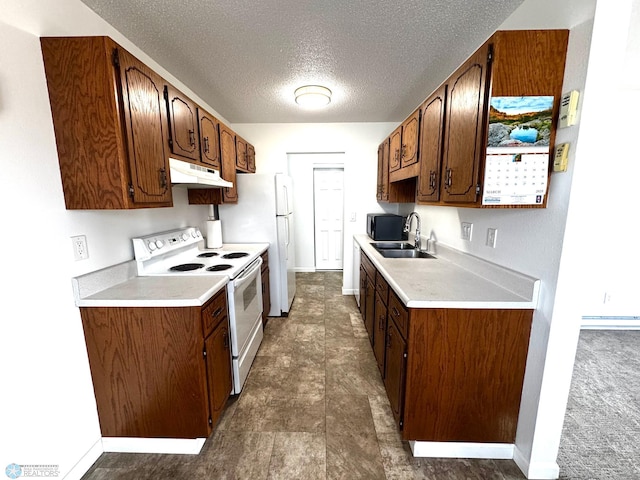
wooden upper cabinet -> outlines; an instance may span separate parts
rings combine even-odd
[[[445,125],[445,135],[443,155],[442,198],[444,202],[453,202],[474,203],[480,192],[480,181],[479,177],[481,157],[486,143],[484,124],[485,110],[488,99],[487,79],[489,72],[489,58],[490,46],[486,43],[460,67],[448,80],[448,98]]]
[[[199,142],[200,146],[201,163],[219,170],[221,169],[219,136],[218,127],[219,123],[217,119],[198,107]]]
[[[388,201],[389,171],[389,139],[387,138],[378,148],[378,160],[377,183],[376,197],[378,201]]]
[[[440,175],[442,152],[443,131],[444,127],[446,98],[447,88],[445,84],[430,96],[422,106],[422,114],[420,130],[420,147],[419,158],[420,170],[417,191],[417,203],[439,201],[440,191]]]
[[[173,154],[191,160],[200,161],[200,148],[198,134],[198,117],[196,105],[186,96],[170,85],[165,85],[165,95],[169,117],[169,123],[170,127],[169,132],[169,144]]]
[[[401,165],[402,136],[402,124],[392,132],[390,136],[390,145],[389,168],[390,173],[400,169]]]
[[[247,164],[248,172],[251,173],[255,173],[256,171],[255,154],[255,148],[252,144],[247,144]]]
[[[418,109],[402,123],[402,142],[401,165],[403,169],[415,164],[418,162],[418,150],[419,140],[418,135],[421,111]]]
[[[392,134],[391,154],[398,159],[390,160],[394,164],[392,169],[390,163],[390,170],[389,179],[391,183],[396,182],[410,178],[417,177],[419,172],[418,158],[419,144],[419,132],[421,111],[418,107]],[[394,135],[396,139],[394,144]]]
[[[255,148],[244,139],[236,134],[236,167],[238,171],[249,173],[255,173]]]
[[[237,203],[238,199],[238,194],[236,182],[236,142],[235,133],[221,122],[219,125],[221,157],[221,175],[223,179],[233,183],[233,187],[223,187],[222,198],[223,203]]]
[[[238,135],[236,135],[236,166],[237,170],[244,172],[248,172],[247,153],[247,142],[242,138]]]
[[[42,37],[41,43],[65,200],[66,209],[123,209],[172,205],[168,160],[169,156],[167,112],[163,92],[164,80],[136,58],[107,37]]]

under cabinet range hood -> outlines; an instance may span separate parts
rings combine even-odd
[[[232,183],[221,178],[219,171],[213,169],[179,160],[171,158],[169,159],[170,169],[170,176],[172,185],[184,186],[188,188],[210,188],[233,187]]]

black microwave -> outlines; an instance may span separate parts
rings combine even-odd
[[[403,216],[394,214],[370,213],[367,216],[367,233],[370,238],[377,241],[384,240],[402,240],[407,238],[403,231],[405,219]]]

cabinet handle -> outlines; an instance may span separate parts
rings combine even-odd
[[[160,182],[162,188],[167,188],[167,173],[165,168],[161,168],[160,170],[159,168]]]
[[[214,318],[220,315],[222,311],[222,307],[220,307],[214,311],[211,316]]]
[[[224,335],[224,342],[223,344],[225,349],[228,349],[229,345],[228,334],[225,330]]]
[[[404,145],[402,145],[402,149],[401,158],[405,158],[406,156],[406,144]]]
[[[194,130],[189,130],[190,145],[193,146],[195,146],[195,139]]]
[[[452,169],[448,168],[446,170],[445,185],[448,187],[450,187],[452,183]]]
[[[379,318],[379,330],[383,330],[384,328],[384,316],[381,315]]]
[[[393,314],[397,317],[401,316],[400,315],[399,311],[397,310],[395,306],[393,307],[392,308]]]
[[[387,337],[387,348],[389,348],[391,347],[392,339],[392,333],[393,332],[389,331]]]
[[[209,153],[209,139],[210,138],[206,137],[204,139],[204,151],[205,153]]]
[[[430,182],[429,184],[431,189],[435,190],[436,188],[436,172],[432,170],[430,173]]]

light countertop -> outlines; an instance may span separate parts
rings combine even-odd
[[[354,239],[406,306],[412,308],[535,309],[537,305],[539,286],[539,280],[455,250],[439,245],[434,258],[384,258],[372,245],[372,241],[367,235],[355,235]]]
[[[165,307],[202,306],[228,283],[229,277],[223,274],[193,275],[183,275],[137,276],[136,262],[132,260],[72,279],[76,304],[79,307]],[[224,244],[218,251],[247,251],[250,255],[247,259],[247,265],[268,249],[269,243],[257,243],[253,244]]]

